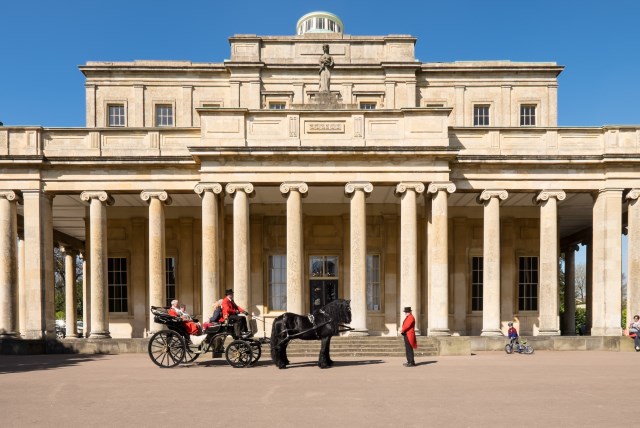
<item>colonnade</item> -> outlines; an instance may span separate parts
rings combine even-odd
[[[52,248],[51,196],[35,191],[18,192],[0,190],[0,336],[17,337],[19,325],[24,326],[24,337],[35,338],[54,331],[53,324],[52,253],[46,249]],[[411,305],[418,321],[422,310],[428,311],[428,335],[449,335],[448,196],[457,189],[452,182],[432,182],[426,189],[427,206],[428,308],[421,308],[418,275],[418,230],[417,197],[425,191],[425,184],[417,182],[401,182],[396,185],[396,194],[400,199],[400,308]],[[592,334],[605,336],[620,335],[619,319],[621,258],[620,239],[623,189],[604,189],[595,194],[593,211],[592,312]],[[107,281],[107,206],[113,204],[113,198],[105,191],[85,191],[79,197],[89,204],[89,228],[87,254],[91,264],[85,263],[89,279],[88,312],[85,316],[85,329],[91,328],[89,338],[110,338]],[[534,197],[540,208],[539,335],[560,335],[558,309],[558,229],[557,202],[566,199],[563,190],[542,190]],[[500,303],[500,203],[509,197],[505,189],[485,189],[477,199],[484,207],[483,257],[484,263],[482,335],[501,335]],[[368,334],[366,315],[366,198],[374,190],[371,182],[348,182],[343,190],[350,199],[350,292],[353,334]],[[194,190],[202,199],[202,309],[219,298],[221,237],[219,227],[223,186],[218,183],[199,183]],[[305,182],[286,182],[279,185],[287,206],[287,311],[304,313],[302,199],[310,190]],[[228,183],[224,188],[225,193],[233,197],[233,272],[235,296],[238,301],[249,302],[249,199],[254,193],[253,183]],[[145,190],[139,196],[149,204],[149,305],[163,306],[165,302],[165,259],[164,208],[172,202],[165,190]],[[624,196],[629,202],[629,308],[639,308],[640,296],[637,285],[640,280],[640,189],[633,189]],[[64,248],[67,292],[67,325],[75,333],[75,250]],[[24,241],[17,239],[16,205],[23,200],[25,207]],[[567,292],[571,294],[573,257],[567,250]],[[17,301],[29,301],[29,307],[17,307]],[[154,332],[154,322],[150,318],[147,332]],[[569,303],[566,310],[573,315],[576,307]],[[19,294],[18,286],[23,280],[26,287]],[[566,333],[574,333],[567,326]]]

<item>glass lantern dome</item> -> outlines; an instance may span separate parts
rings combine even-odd
[[[316,11],[307,14],[301,17],[298,21],[296,27],[298,35],[309,33],[343,33],[344,27],[341,19],[332,13],[320,11]]]

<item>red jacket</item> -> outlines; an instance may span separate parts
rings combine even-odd
[[[238,306],[234,301],[230,301],[226,296],[222,302],[222,320],[226,320],[229,315],[234,315],[239,313],[244,312],[244,309]]]
[[[415,333],[415,319],[410,312],[406,317],[403,322],[401,332],[406,335],[412,348],[417,349],[418,347],[416,338]]]

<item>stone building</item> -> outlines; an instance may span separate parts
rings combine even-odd
[[[60,246],[66,254],[68,295],[72,296],[77,252],[84,258],[84,333],[91,338],[146,337],[155,327],[148,308],[178,297],[196,316],[209,315],[211,304],[231,287],[239,304],[259,317],[259,329],[270,329],[269,319],[285,311],[307,313],[335,298],[351,298],[355,334],[397,335],[403,306],[413,306],[421,335],[502,335],[514,319],[522,335],[573,335],[574,299],[566,298],[565,325],[559,323],[559,256],[565,253],[568,297],[573,295],[573,260],[577,243],[588,245],[588,310],[592,335],[621,335],[621,235],[626,226],[629,238],[629,307],[639,311],[640,190],[640,127],[557,127],[557,78],[564,68],[553,62],[484,61],[439,63],[417,61],[414,54],[416,39],[408,35],[349,36],[335,14],[313,13],[301,18],[292,36],[236,35],[230,38],[230,59],[216,63],[171,61],[89,62],[79,68],[86,78],[86,128],[0,127],[0,252],[0,332],[36,339],[54,333],[53,247]],[[327,78],[328,90],[318,91],[320,78]],[[67,325],[75,325],[74,311],[69,308]]]

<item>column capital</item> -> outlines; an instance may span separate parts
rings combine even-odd
[[[228,183],[225,187],[225,192],[231,195],[239,191],[246,193],[249,197],[253,196],[254,188],[253,184],[245,182],[240,182],[236,183]]]
[[[140,195],[141,199],[148,202],[152,199],[157,199],[163,202],[167,205],[169,205],[173,202],[171,198],[166,191],[158,190],[143,190]]]
[[[563,201],[566,197],[566,193],[562,190],[543,190],[536,196],[535,201],[537,203],[547,201],[551,198],[555,198],[559,201]]]
[[[103,191],[83,191],[80,196],[81,200],[89,203],[92,199],[96,199],[100,201],[100,202],[104,202],[108,205],[113,205],[115,201],[107,192]]]
[[[11,190],[0,190],[0,198],[2,198],[6,199],[11,202],[16,202],[22,204],[23,200],[22,199],[22,195],[18,192]]]
[[[194,192],[198,194],[201,197],[203,197],[205,192],[210,191],[214,194],[219,194],[223,191],[222,186],[220,183],[198,183],[194,188]]]
[[[625,197],[625,199],[630,200],[637,200],[639,197],[640,199],[640,189],[636,188],[633,188],[628,191]]]
[[[397,196],[404,193],[408,190],[414,190],[418,194],[422,194],[425,190],[425,185],[420,182],[401,182],[396,185],[395,193]]]
[[[308,189],[308,185],[304,182],[283,182],[280,186],[280,192],[286,197],[287,194],[292,191],[298,191],[303,197],[307,195]]]
[[[508,197],[508,192],[505,190],[485,190],[479,195],[478,199],[480,203],[485,203],[483,202],[488,201],[492,198],[498,198],[501,200],[506,200]]]
[[[456,187],[454,183],[452,182],[433,182],[429,184],[427,191],[428,194],[434,193],[434,194],[440,191],[445,191],[449,193],[452,193],[456,191]]]
[[[372,192],[373,190],[373,185],[369,182],[348,182],[345,186],[345,194],[348,195],[352,193],[355,193],[356,190],[361,190],[365,192],[366,196]]]

